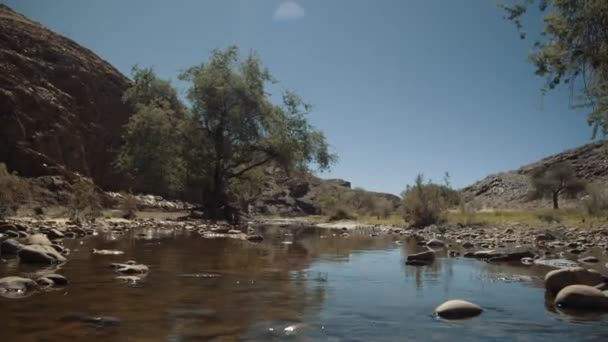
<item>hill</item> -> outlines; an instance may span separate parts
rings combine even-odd
[[[461,190],[464,196],[469,200],[473,199],[486,208],[526,208],[549,207],[548,200],[540,200],[528,201],[527,195],[531,189],[529,179],[532,172],[540,167],[546,167],[561,161],[567,161],[572,164],[578,177],[589,183],[604,187],[608,186],[608,148],[604,142],[598,142],[589,144],[547,157],[539,161],[523,166],[516,170],[491,175]],[[575,201],[563,201],[566,206],[573,206]]]

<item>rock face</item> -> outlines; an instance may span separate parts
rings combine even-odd
[[[120,129],[127,122],[130,109],[120,100],[130,81],[110,65],[92,52],[69,39],[61,36],[0,4],[0,85],[0,160],[6,163],[10,169],[26,176],[38,176],[66,171],[62,167],[91,177],[102,186],[118,185],[118,176],[113,173],[112,162],[115,158],[116,148],[120,142]]]
[[[561,307],[573,309],[596,310],[608,310],[608,296],[598,289],[594,287],[586,285],[571,285],[562,289],[557,295],[554,302],[557,305]]]
[[[591,270],[580,267],[572,267],[552,271],[546,274],[545,279],[545,288],[552,293],[557,293],[564,288],[571,285],[582,285],[595,286],[604,282],[602,275],[598,272],[594,270]]]
[[[540,200],[530,201],[526,198],[530,190],[529,176],[536,168],[549,166],[562,161],[567,161],[572,164],[578,177],[590,183],[592,182],[601,186],[608,186],[608,164],[605,153],[604,142],[589,144],[554,155],[512,171],[491,175],[461,190],[466,198],[475,198],[478,203],[484,206],[494,208],[523,208],[550,207],[549,200]],[[576,205],[575,200],[560,199],[560,206],[566,207]]]
[[[435,313],[439,316],[443,318],[450,319],[462,319],[469,318],[477,316],[482,313],[483,309],[477,305],[463,300],[451,300],[442,304],[435,309]]]

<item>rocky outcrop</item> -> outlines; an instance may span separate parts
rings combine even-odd
[[[608,186],[608,151],[604,142],[589,144],[554,155],[524,166],[516,170],[491,175],[463,189],[462,192],[465,198],[476,201],[484,207],[493,208],[524,208],[547,207],[546,203],[541,200],[529,201],[528,196],[530,189],[529,177],[534,170],[552,165],[559,162],[567,161],[572,164],[578,177],[588,182]],[[575,203],[564,199],[561,204],[566,207]]]
[[[129,84],[129,80],[109,64],[87,49],[0,4],[0,121],[0,160],[8,165],[9,169],[18,171],[21,175],[30,176],[76,172],[91,177],[101,186],[120,186],[120,177],[113,172],[112,163],[121,138],[120,129],[127,121],[130,110],[121,100],[122,95]]]

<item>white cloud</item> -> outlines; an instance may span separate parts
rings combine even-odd
[[[273,16],[274,20],[281,21],[296,20],[301,18],[305,16],[306,12],[304,8],[296,2],[291,0],[282,2],[275,11]]]

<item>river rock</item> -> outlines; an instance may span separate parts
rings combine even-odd
[[[8,230],[4,232],[5,235],[10,237],[13,238],[19,238],[20,236],[18,232],[16,231],[10,230]]]
[[[47,236],[51,239],[61,239],[65,237],[64,233],[63,233],[57,229],[51,229],[47,232]]]
[[[565,268],[548,272],[545,277],[545,288],[552,293],[557,293],[562,289],[570,285],[583,285],[594,286],[604,282],[601,274],[595,270],[591,270],[580,267],[574,267],[570,268]]]
[[[147,266],[142,264],[139,264],[135,265],[124,265],[116,270],[117,272],[127,274],[141,274],[148,273],[149,270]]]
[[[44,274],[43,277],[48,279],[52,280],[54,284],[62,286],[68,285],[69,282],[67,278],[63,276],[58,274],[51,273],[49,274]]]
[[[51,287],[55,285],[55,283],[50,279],[46,277],[41,277],[36,280],[36,282],[37,284],[42,287],[45,288]]]
[[[260,235],[256,234],[254,235],[249,235],[245,238],[249,241],[252,242],[260,242],[264,240],[264,238]]]
[[[443,318],[450,319],[462,319],[469,318],[477,316],[482,313],[483,309],[477,305],[463,300],[451,300],[442,304],[435,309],[435,313],[439,316]]]
[[[579,262],[588,263],[595,263],[599,262],[599,259],[596,257],[592,256],[589,256],[582,258],[578,260]]]
[[[17,231],[18,229],[16,226],[10,223],[5,222],[1,222],[3,223],[0,223],[0,233],[5,233],[8,231]]]
[[[462,242],[462,247],[467,249],[475,247],[474,246],[473,242],[467,241],[463,243]]]
[[[427,246],[432,247],[443,247],[446,245],[445,242],[442,241],[437,239],[432,239],[427,242],[426,243]]]
[[[53,243],[49,240],[47,236],[43,234],[32,234],[27,240],[27,244],[30,245],[36,245],[51,246]]]
[[[596,310],[608,310],[608,297],[601,291],[593,286],[583,285],[570,285],[560,290],[555,299],[554,303],[561,307],[573,309]]]
[[[36,245],[25,246],[19,250],[18,254],[20,261],[27,263],[46,263],[50,264],[64,262],[66,261],[66,258],[50,246]]]
[[[4,292],[9,291],[16,291],[23,292],[29,289],[36,288],[37,284],[34,280],[15,276],[9,276],[11,277],[0,278],[0,291]]]
[[[409,255],[408,254],[407,261],[419,260],[426,261],[433,261],[435,258],[435,253],[432,251],[425,251],[420,253]]]
[[[4,241],[0,244],[0,248],[1,254],[8,254],[6,255],[13,254],[17,254],[19,251],[23,246],[21,243],[14,239],[9,239]]]

